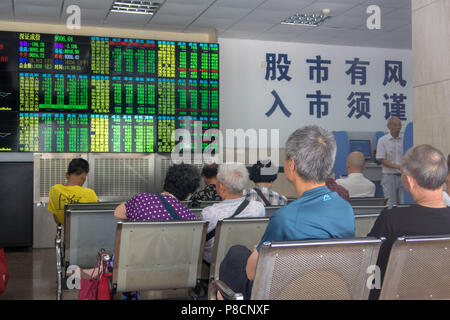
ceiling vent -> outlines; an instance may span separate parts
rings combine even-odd
[[[291,25],[310,26],[315,27],[322,23],[326,20],[332,16],[328,15],[330,11],[329,9],[324,9],[321,14],[315,14],[297,13],[289,17],[281,22],[281,24]]]
[[[114,1],[110,10],[110,12],[120,13],[139,14],[143,14],[152,15],[156,13],[159,9],[161,7],[161,3],[146,1],[124,0]]]

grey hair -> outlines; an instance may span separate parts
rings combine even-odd
[[[217,177],[218,182],[224,185],[227,190],[230,194],[242,194],[242,192],[245,188],[249,180],[249,173],[247,169],[244,164],[240,163],[226,163],[219,166]]]
[[[286,156],[294,161],[296,170],[300,177],[306,181],[317,182],[322,182],[326,180],[331,176],[336,154],[336,142],[332,133],[324,129],[317,126],[306,126],[298,129],[290,135],[286,143]]]
[[[423,144],[410,149],[404,156],[402,160],[401,167],[404,174],[413,177],[421,188],[431,190],[435,190],[443,186],[446,180],[448,172],[448,166],[445,158],[441,151],[432,146],[427,144]]]

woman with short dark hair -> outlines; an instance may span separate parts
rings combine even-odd
[[[198,169],[191,165],[181,164],[171,166],[166,175],[163,189],[165,190],[160,194],[155,194],[141,193],[136,195],[126,202],[118,206],[115,210],[114,216],[119,219],[123,220],[128,219],[131,221],[148,221],[171,220],[192,220],[196,219],[194,214],[180,202],[185,199],[198,188],[200,181],[200,175]]]

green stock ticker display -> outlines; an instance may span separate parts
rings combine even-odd
[[[209,129],[218,129],[219,119],[219,44],[101,37],[58,35],[22,32],[0,32],[0,152],[77,152],[138,153],[171,152],[175,145],[172,136],[174,130],[180,128],[193,130],[191,123],[202,120],[202,136]],[[210,144],[209,139],[202,141],[203,150]],[[196,147],[198,140],[192,140],[192,148]]]

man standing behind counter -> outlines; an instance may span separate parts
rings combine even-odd
[[[401,120],[396,117],[389,118],[387,126],[390,131],[390,133],[380,138],[377,146],[376,159],[382,163],[382,177],[381,184],[384,193],[384,197],[388,199],[387,205],[390,208],[398,204],[403,203],[403,198],[404,188],[401,179],[400,165],[403,154],[403,137],[400,136],[400,132],[402,127]]]

